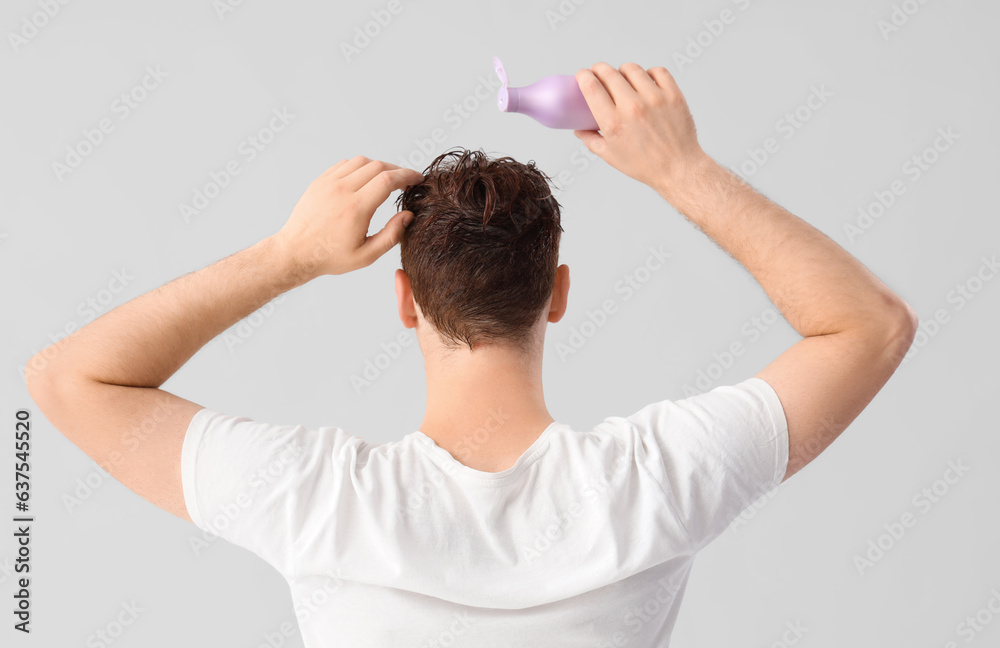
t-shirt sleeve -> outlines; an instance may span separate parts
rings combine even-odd
[[[775,391],[765,380],[753,377],[735,385],[717,387],[708,392],[676,401],[661,401],[648,405],[627,418],[646,458],[645,465],[654,475],[685,528],[696,552],[724,532],[733,521],[754,502],[780,484],[786,472],[789,452],[787,424],[783,408]]]
[[[324,509],[335,507],[348,468],[340,463],[348,454],[345,449],[363,441],[336,427],[309,429],[302,426],[276,425],[224,414],[205,408],[196,413],[190,423],[182,446],[181,471],[183,494],[189,515],[198,528],[252,551],[286,576],[294,573],[300,540],[315,528],[316,502],[322,502]]]

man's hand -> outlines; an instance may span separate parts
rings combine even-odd
[[[574,134],[586,144],[588,148],[618,170],[666,195],[693,170],[709,160],[697,141],[695,125],[683,95],[669,72],[663,66],[646,70],[634,63],[626,63],[617,70],[602,61],[589,69],[582,69],[576,75],[577,82],[600,128],[600,132],[575,130]]]
[[[309,277],[342,274],[370,265],[398,243],[413,214],[406,210],[394,215],[380,231],[373,235],[368,235],[371,220],[377,208],[385,202],[393,191],[422,182],[424,178],[420,172],[385,162],[358,156],[349,160],[341,160],[313,181],[296,205],[286,224],[272,237],[278,245],[282,255],[290,261],[297,271]]]

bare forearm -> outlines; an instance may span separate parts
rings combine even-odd
[[[884,325],[905,316],[907,305],[859,261],[818,229],[769,200],[706,155],[686,171],[682,180],[661,185],[660,194],[686,217],[750,271],[790,324],[804,337],[828,334],[850,329]]]
[[[905,330],[912,326],[913,314],[908,305],[854,258],[823,233],[762,196],[706,155],[698,142],[694,121],[686,102],[673,77],[664,67],[644,69],[633,63],[623,65],[619,71],[602,62],[578,72],[576,78],[602,132],[574,131],[588,147],[617,169],[654,189],[751,272],[791,325],[804,337],[851,331],[887,330],[886,326]]]
[[[269,238],[200,270],[180,277],[116,308],[57,344],[56,353],[48,353],[43,372],[47,377],[58,380],[89,380],[109,384],[139,387],[159,387],[205,344],[231,326],[284,292],[304,283],[305,277],[296,273],[276,250],[273,241]]]

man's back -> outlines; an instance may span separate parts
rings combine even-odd
[[[288,579],[306,646],[326,645],[331,637],[348,646],[442,645],[491,646],[501,633],[508,645],[582,646],[665,645],[674,623],[694,556],[752,502],[781,483],[788,461],[787,427],[778,397],[765,381],[755,378],[680,401],[657,401],[627,417],[611,416],[586,433],[554,421],[508,469],[490,474],[465,466],[418,430],[393,443],[371,444],[334,426],[311,431],[300,426],[275,426],[202,409],[192,420],[183,445],[181,467],[186,505],[196,525],[257,553]]]
[[[164,509],[256,552],[289,579],[300,602],[299,621],[310,645],[329,643],[450,645],[442,634],[476,611],[478,645],[524,645],[517,632],[543,645],[618,644],[645,632],[644,644],[667,641],[691,558],[753,501],[815,459],[858,416],[894,372],[916,335],[916,315],[907,303],[822,232],[756,192],[702,151],[684,97],[666,69],[599,63],[576,78],[602,130],[575,132],[594,154],[657,192],[750,272],[802,338],[746,382],[674,403],[661,400],[625,418],[610,418],[586,434],[558,424],[548,413],[541,385],[545,327],[565,315],[570,273],[558,260],[560,213],[546,179],[533,165],[468,151],[440,155],[424,174],[360,156],[339,161],[311,184],[280,231],[249,248],[120,306],[33,358],[25,377],[33,397],[52,423],[129,488]],[[403,268],[395,271],[399,320],[416,331],[427,374],[427,406],[421,430],[396,443],[374,446],[337,428],[313,431],[223,417],[160,388],[205,343],[274,298],[321,276],[345,274],[370,265],[398,242]],[[511,466],[500,474],[471,472],[443,449],[454,451],[493,406],[513,412],[503,431],[478,448],[474,466]],[[378,233],[368,234],[375,209],[401,188],[400,210]],[[636,630],[629,613],[648,615]]]

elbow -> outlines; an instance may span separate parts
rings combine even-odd
[[[912,341],[919,327],[919,319],[915,311],[910,304],[901,298],[898,297],[892,308],[892,315],[891,319],[893,332],[902,338],[908,339]]]
[[[64,350],[53,345],[34,355],[25,366],[24,379],[28,393],[40,413],[65,436],[69,437],[65,428],[72,427],[79,417],[81,405],[92,403],[95,395],[93,388],[96,382],[81,374],[62,354]]]
[[[919,327],[919,318],[916,312],[905,300],[903,303],[906,319],[907,333],[911,342],[914,337]]]
[[[25,366],[24,373],[24,381],[30,396],[37,401],[38,396],[41,392],[43,384],[46,378],[47,374],[45,370],[45,361],[41,351],[32,356]]]
[[[46,355],[46,349],[31,358],[25,368],[24,380],[29,396],[41,412],[51,421],[53,413],[57,412],[68,399],[65,376]]]
[[[47,365],[46,359],[43,355],[44,351],[33,356],[25,366],[24,379],[27,390],[34,403],[44,414],[49,407],[51,400],[51,394],[55,392],[52,378],[53,373]]]
[[[882,332],[885,336],[884,341],[885,347],[888,351],[892,361],[893,366],[898,366],[902,361],[912,345],[919,327],[919,319],[914,309],[902,298],[896,297],[891,302]]]

